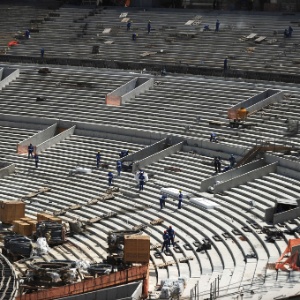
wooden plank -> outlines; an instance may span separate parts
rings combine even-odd
[[[163,223],[165,221],[163,219],[160,218],[150,221],[150,224],[153,225],[158,225]]]
[[[111,40],[107,40],[109,41],[105,41],[104,44],[113,44],[115,42]]]
[[[124,23],[126,22],[126,23],[131,19],[129,18],[124,18],[120,21]]]
[[[253,39],[258,35],[255,33],[251,33],[250,35],[246,36],[246,39]]]
[[[186,22],[185,25],[191,26],[194,22],[196,20],[190,20]]]
[[[153,52],[147,51],[139,55],[142,57],[144,57],[156,54],[158,52]]]
[[[258,37],[256,40],[255,38],[255,43],[260,43],[266,39],[266,37],[265,36],[262,36]]]
[[[105,28],[102,33],[105,34],[110,33],[111,32],[111,28]]]

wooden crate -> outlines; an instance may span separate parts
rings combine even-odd
[[[19,221],[27,222],[34,219],[30,218],[31,217],[24,217],[19,219],[21,220]]]
[[[35,232],[36,230],[36,228],[37,220],[35,220],[31,219],[33,220],[28,220],[27,223],[31,225],[31,232]]]
[[[18,228],[18,233],[25,236],[28,236],[32,234],[31,225],[31,224],[23,222],[20,222]]]
[[[20,220],[14,220],[13,223],[13,227],[14,225],[13,231],[17,233],[19,232],[19,224],[24,222]]]
[[[57,217],[52,217],[48,219],[48,220],[52,222],[56,222],[60,224],[62,223],[62,219],[61,219]]]
[[[54,216],[46,213],[37,213],[37,220],[38,222],[43,221],[47,221]]]
[[[25,217],[25,203],[21,201],[0,201],[0,219],[3,223],[12,224],[14,220],[17,220],[21,218]]]
[[[124,262],[143,263],[148,263],[150,259],[150,237],[146,235],[128,235],[124,236]]]

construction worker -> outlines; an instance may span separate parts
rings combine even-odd
[[[30,39],[30,31],[27,29],[25,32],[25,37],[28,39]]]
[[[221,158],[219,155],[217,158],[217,168],[219,174],[221,171]]]
[[[292,37],[293,28],[290,26],[289,25],[288,31],[289,37]]]
[[[139,191],[143,191],[143,188],[145,180],[144,172],[142,170],[139,175]]]
[[[209,31],[210,29],[208,24],[205,24],[204,27],[204,31]]]
[[[218,19],[216,22],[216,27],[215,31],[218,32],[219,31],[220,23]]]
[[[183,195],[181,190],[179,191],[178,200],[178,209],[181,209],[183,199]]]
[[[216,173],[218,173],[219,167],[218,168],[219,164],[219,158],[216,156],[214,160],[214,164]]]
[[[45,53],[44,48],[41,48],[40,52],[41,54],[41,58],[45,57],[44,56],[44,51]]]
[[[122,158],[128,155],[129,154],[129,150],[121,150],[120,154],[119,155],[120,158]]]
[[[215,133],[213,131],[210,136],[210,142],[217,142],[217,137]]]
[[[147,27],[148,33],[149,34],[151,30],[151,22],[149,19]]]
[[[169,252],[169,236],[167,231],[165,229],[163,236],[163,245],[161,251],[162,253],[165,248],[166,248],[166,252]]]
[[[165,206],[166,198],[167,200],[167,195],[163,194],[162,196],[161,194],[160,201],[160,206],[162,210]]]
[[[99,168],[101,159],[101,155],[99,150],[97,154],[96,153],[96,158],[97,168]]]
[[[174,244],[175,232],[173,228],[172,230],[172,226],[169,226],[169,228],[167,230],[169,237],[169,242],[170,240],[169,244],[169,246],[171,241],[172,243],[173,248],[174,246],[175,242]]]
[[[135,41],[136,41],[137,37],[137,35],[138,34],[134,33],[132,35],[132,40]]]
[[[117,168],[118,176],[122,175],[121,174],[122,167],[122,163],[119,159],[117,162]]]
[[[49,243],[51,239],[51,233],[52,232],[48,231],[45,233],[45,237],[48,244]]]
[[[129,31],[131,27],[131,23],[130,18],[127,22],[127,31]]]
[[[228,61],[227,56],[224,60],[224,68],[223,66],[224,70],[224,74],[227,70],[228,68]]]
[[[110,170],[108,173],[108,185],[111,186],[112,185],[113,177],[114,177],[112,172]]]
[[[28,147],[28,160],[31,156],[32,159],[33,157],[34,148],[32,144],[30,142],[30,145]]]
[[[232,169],[234,165],[236,161],[236,160],[233,154],[232,153],[230,157],[229,158],[230,166]]]
[[[38,154],[36,152],[34,157],[35,161],[35,165],[37,169],[38,168],[39,158]]]

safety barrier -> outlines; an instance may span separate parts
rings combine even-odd
[[[83,281],[68,285],[60,287],[43,290],[38,291],[30,294],[20,295],[16,296],[16,300],[47,300],[60,298],[84,293],[101,289],[112,286],[124,284],[138,280],[144,280],[143,290],[146,294],[148,291],[148,287],[149,269],[148,265],[141,265],[143,266],[138,266],[106,275],[101,276],[97,278],[87,279]]]

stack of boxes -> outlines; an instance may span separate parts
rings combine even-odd
[[[45,221],[49,221],[53,222],[62,223],[62,219],[55,217],[52,215],[44,213],[38,213],[37,215],[37,219],[35,219],[28,217],[22,217],[18,219],[13,220],[12,223],[14,226],[13,231],[17,233],[25,236],[29,236],[33,234],[36,230],[36,226],[38,222]]]

